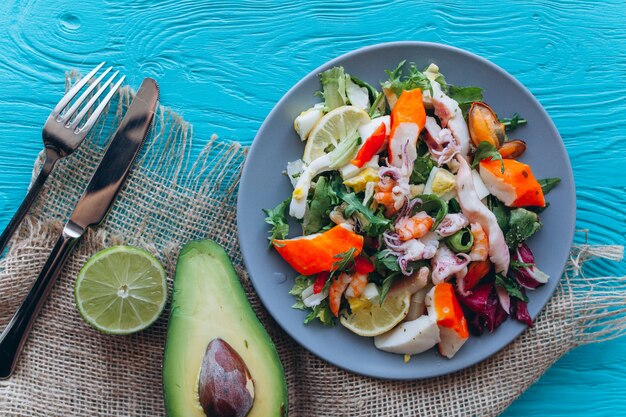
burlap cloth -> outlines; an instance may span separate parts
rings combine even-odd
[[[237,240],[235,203],[238,180],[247,150],[236,143],[224,143],[212,138],[194,162],[189,157],[192,137],[190,126],[169,110],[160,108],[144,150],[104,225],[88,233],[72,255],[39,318],[22,355],[16,374],[9,380],[0,382],[0,416],[151,416],[164,416],[161,380],[161,367],[168,311],[147,331],[127,337],[114,337],[98,333],[85,324],[76,311],[73,296],[73,284],[79,270],[90,255],[107,246],[122,243],[144,247],[157,255],[166,267],[171,285],[177,252],[182,244],[192,239],[211,238],[226,248],[239,272],[250,301],[275,342],[284,366],[288,384],[290,416],[496,416],[543,374],[547,368],[573,347],[621,336],[626,328],[626,277],[586,278],[580,267],[587,260],[596,257],[620,260],[624,250],[620,247],[576,246],[560,286],[532,328],[526,331],[505,349],[482,363],[454,374],[422,381],[385,381],[354,375],[321,361],[289,338],[267,315],[247,280]],[[43,194],[11,244],[8,254],[0,264],[0,325],[4,326],[38,274],[61,228],[103,154],[103,143],[117,124],[132,95],[125,89],[113,105],[109,114],[76,153],[62,161],[50,178]]]

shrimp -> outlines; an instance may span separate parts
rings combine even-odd
[[[382,205],[386,208],[386,215],[391,216],[395,214],[399,208],[396,207],[396,198],[394,195],[394,189],[397,185],[397,181],[389,177],[384,176],[380,179],[375,188],[376,192],[374,194],[374,201]]]
[[[368,283],[368,274],[355,273],[352,277],[348,287],[345,291],[345,297],[359,297],[364,292],[365,288]]]
[[[484,230],[479,223],[471,223],[471,232],[473,236],[474,242],[469,254],[471,261],[484,261],[487,259],[489,252],[489,243],[488,238]]]
[[[459,168],[457,176],[457,186],[458,200],[463,213],[472,222],[479,223],[488,236],[489,248],[489,258],[495,266],[496,272],[507,272],[509,267],[510,259],[509,249],[507,245],[502,231],[493,212],[490,211],[480,200],[475,190],[471,172],[468,162],[462,157],[457,155],[457,160],[459,163]]]
[[[416,238],[420,238],[426,235],[429,231],[433,224],[433,219],[424,212],[422,211],[411,217],[402,217],[396,222],[395,229],[401,241],[405,241]]]
[[[328,296],[329,304],[331,311],[335,317],[338,317],[339,310],[341,302],[341,298],[344,292],[350,283],[352,279],[351,275],[342,272],[339,276],[333,279],[329,288],[329,292]]]
[[[437,228],[436,232],[439,236],[444,237],[450,236],[467,226],[469,222],[466,216],[461,213],[450,213],[445,216]]]

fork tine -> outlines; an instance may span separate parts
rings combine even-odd
[[[89,131],[93,126],[104,110],[106,106],[114,95],[121,85],[125,78],[125,75],[123,75],[110,90],[103,100],[100,103],[86,122],[79,130],[82,131]]]
[[[52,111],[51,116],[57,117],[60,113],[89,80],[101,69],[105,62],[102,62],[97,66],[77,83],[70,89]]]
[[[102,80],[112,69],[112,67],[109,67],[95,80],[71,106],[62,117],[58,120],[63,124],[67,123],[71,117],[78,109],[83,102],[93,90],[97,87]]]
[[[110,76],[107,80],[91,98],[87,103],[81,110],[73,121],[66,126],[72,128],[76,128],[85,116],[94,105],[98,99],[104,92],[108,86],[109,86],[119,73],[117,70],[113,75]]]

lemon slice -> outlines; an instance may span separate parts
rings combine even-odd
[[[340,106],[323,116],[316,124],[310,133],[304,150],[303,161],[308,164],[314,160],[328,153],[337,146],[339,142],[354,135],[360,126],[370,121],[369,115],[363,110],[355,106]]]
[[[359,309],[351,314],[342,314],[340,318],[340,323],[345,327],[357,335],[369,337],[377,336],[390,330],[407,316],[410,304],[410,297],[409,293],[404,291],[399,294],[388,295],[384,300],[382,304],[378,303],[378,298],[373,299],[368,307]]]
[[[145,250],[128,246],[115,246],[96,253],[85,264],[79,273],[75,286],[75,299],[78,311],[86,322],[97,330],[111,334],[129,334],[145,329],[157,319],[163,310],[167,299],[166,273],[157,259]]]

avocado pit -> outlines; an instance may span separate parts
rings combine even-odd
[[[254,384],[249,371],[241,356],[226,342],[217,337],[209,343],[202,361],[198,384],[198,390],[200,403],[207,417],[245,417],[251,410],[254,399]]]

